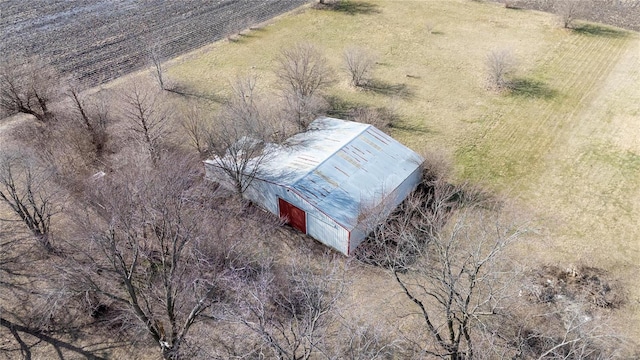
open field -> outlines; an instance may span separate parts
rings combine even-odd
[[[119,1],[33,1],[0,1],[0,33],[4,39],[0,42],[0,52],[5,57],[16,55],[28,56],[37,55],[49,61],[64,74],[71,75],[85,85],[94,86],[141,68],[148,62],[148,51],[153,46],[160,57],[166,59],[200,47],[250,25],[264,21],[304,4],[306,0],[249,1],[227,0],[211,2],[195,1],[153,2]]]
[[[259,30],[246,33],[238,42],[215,44],[197,53],[176,60],[168,75],[184,86],[200,92],[219,92],[228,87],[226,82],[238,74],[251,72],[258,75],[265,92],[275,90],[273,70],[278,49],[300,40],[320,45],[337,74],[336,81],[328,94],[348,105],[365,104],[393,109],[401,120],[393,126],[393,135],[415,149],[439,149],[453,156],[459,179],[481,183],[513,200],[533,218],[539,231],[521,247],[530,260],[564,266],[574,263],[588,264],[609,270],[625,281],[630,298],[625,313],[632,334],[640,335],[640,288],[637,283],[640,266],[640,234],[637,228],[640,199],[640,135],[637,125],[640,114],[640,36],[636,33],[586,23],[576,31],[560,29],[553,15],[531,11],[505,9],[499,5],[464,1],[430,1],[426,2],[371,2],[354,14],[309,9]],[[386,86],[387,91],[356,91],[348,86],[346,73],[341,72],[342,51],[347,46],[365,44],[380,56],[374,78]],[[492,49],[513,50],[519,61],[515,90],[509,94],[496,94],[484,88],[484,58]]]
[[[581,23],[577,30],[559,29],[555,16],[535,11],[506,9],[500,4],[461,0],[379,1],[354,2],[339,12],[308,7],[282,17],[273,23],[243,32],[231,41],[221,41],[169,61],[166,65],[169,82],[187,93],[212,95],[217,100],[229,92],[229,83],[240,74],[257,74],[259,91],[275,94],[278,87],[273,73],[279,49],[304,40],[320,47],[335,70],[335,81],[327,92],[336,113],[356,105],[384,108],[398,116],[390,130],[394,137],[416,150],[443,152],[453,159],[456,180],[481,184],[510,201],[509,208],[529,222],[532,232],[510,252],[520,263],[560,266],[584,265],[604,268],[624,283],[629,299],[621,310],[611,311],[617,326],[631,339],[640,338],[640,231],[637,227],[640,209],[640,127],[640,34],[594,24]],[[353,267],[345,309],[354,318],[389,321],[392,330],[411,331],[417,323],[408,314],[414,310],[387,272],[360,264]],[[353,45],[369,48],[378,55],[374,90],[357,90],[348,85],[348,76],[342,65],[342,50]],[[485,58],[494,49],[510,49],[518,60],[514,91],[499,94],[486,88]],[[155,86],[146,70],[102,86],[117,93],[130,80]],[[184,103],[184,96],[163,91],[164,100]],[[308,239],[311,254],[325,249]],[[294,246],[305,241],[296,235],[287,246]],[[24,119],[2,124],[5,129]],[[210,102],[215,109],[221,103]],[[120,74],[116,71],[104,79]]]
[[[619,0],[615,1],[605,0],[583,0],[586,4],[579,4],[579,13],[578,18],[585,20],[607,24],[636,31],[640,31],[640,22],[637,21],[640,17],[640,3],[636,0]],[[509,5],[513,8],[520,8],[537,10],[550,12],[554,12],[554,7],[557,2],[546,0],[509,0]],[[506,3],[502,0],[497,2]]]

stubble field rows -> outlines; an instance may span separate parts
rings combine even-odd
[[[0,51],[5,61],[12,56],[27,57],[36,55],[51,63],[63,73],[77,79],[85,86],[94,86],[141,68],[149,63],[148,52],[153,47],[160,58],[167,59],[202,46],[256,23],[260,23],[308,2],[304,0],[243,1],[234,0],[202,1],[126,1],[86,0],[64,1],[35,0],[31,1],[0,1],[0,33],[4,37],[0,44]]]

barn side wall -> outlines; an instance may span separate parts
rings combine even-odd
[[[401,184],[388,194],[382,206],[378,207],[368,216],[361,220],[355,228],[351,232],[351,236],[349,244],[348,254],[351,255],[355,249],[375,227],[379,223],[385,220],[390,213],[415,189],[422,179],[422,167],[417,167]]]
[[[335,249],[343,254],[348,255],[349,232],[330,218],[317,210],[316,211],[307,213],[307,230],[308,234],[322,243]]]
[[[228,174],[221,168],[215,165],[204,162],[205,172],[205,179],[215,182],[219,184],[223,187],[231,191],[236,191],[234,183],[231,180]]]
[[[307,234],[324,244],[333,248],[346,255],[348,251],[349,232],[329,217],[318,210],[300,197],[293,191],[283,186],[258,179],[254,179],[245,193],[245,197],[272,213],[279,216],[278,199],[279,197],[306,212],[306,220]]]

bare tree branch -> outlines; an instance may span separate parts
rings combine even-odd
[[[12,62],[5,63],[0,69],[0,109],[10,114],[21,113],[32,115],[39,121],[45,123],[51,120],[54,117],[49,108],[50,103],[57,95],[60,91],[62,85],[60,77],[56,70],[50,66],[45,64],[38,57],[33,57],[28,59],[23,59]]]
[[[169,115],[167,110],[163,108],[159,102],[158,96],[150,91],[142,89],[135,84],[124,94],[123,99],[125,103],[124,116],[130,125],[129,129],[136,139],[146,147],[153,165],[157,165],[160,154],[161,143],[168,134],[168,123]]]
[[[219,175],[214,179],[232,188],[240,198],[256,176],[262,171],[263,164],[277,148],[268,142],[274,138],[274,130],[265,115],[265,110],[257,93],[255,77],[238,78],[233,85],[233,95],[225,104],[222,115],[218,118],[208,136],[208,149],[213,158],[209,161],[217,170],[209,168],[211,176]]]
[[[370,79],[372,71],[376,63],[376,58],[367,50],[357,47],[351,47],[344,50],[344,57],[345,67],[351,77],[351,86],[360,87],[367,85]]]
[[[319,93],[332,82],[332,75],[326,59],[316,47],[307,43],[300,43],[281,51],[278,61],[279,65],[276,72],[281,84],[286,106],[286,113],[292,117],[292,122],[303,132],[321,111],[325,104]]]
[[[55,200],[55,192],[47,187],[52,185],[53,171],[44,164],[39,164],[35,158],[24,152],[17,149],[5,149],[0,154],[0,203],[6,204],[12,212],[28,229],[43,248],[48,252],[54,251],[51,235],[51,218],[60,211],[60,206]]]

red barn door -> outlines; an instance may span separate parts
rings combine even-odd
[[[306,215],[304,211],[282,199],[279,198],[279,207],[280,217],[284,219],[293,227],[297,229],[306,234]]]

